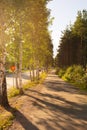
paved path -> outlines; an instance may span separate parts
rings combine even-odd
[[[30,89],[22,98],[21,100],[24,100],[24,102],[21,108],[21,109],[16,112],[16,118],[9,130],[87,130],[87,95],[83,93],[82,92],[81,94],[79,90],[58,78],[57,76],[52,73],[48,75],[48,76],[44,83],[45,84],[39,85],[35,88]]]

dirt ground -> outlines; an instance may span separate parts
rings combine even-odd
[[[58,78],[54,73],[50,73],[43,84],[40,84],[36,87],[29,89],[29,91],[25,92],[25,94],[26,95],[22,96],[22,100],[24,101],[20,109],[16,111],[15,116],[16,114],[16,119],[14,120],[12,126],[7,130],[87,130],[87,96],[86,94],[79,91],[80,90],[67,83]]]

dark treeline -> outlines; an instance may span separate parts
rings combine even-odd
[[[87,11],[85,10],[81,11],[78,11],[77,15],[76,20],[73,25],[70,25],[67,29],[63,31],[61,38],[59,47],[57,55],[55,59],[56,63],[56,67],[57,66],[62,68],[74,65],[81,65],[86,71],[87,63]]]

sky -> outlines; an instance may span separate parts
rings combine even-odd
[[[68,25],[73,24],[75,22],[78,10],[79,12],[79,10],[83,11],[81,10],[86,9],[87,11],[87,0],[53,0],[49,2],[47,6],[49,10],[50,8],[51,10],[51,17],[54,17],[53,23],[54,24],[50,25],[49,30],[53,31],[52,32],[51,34],[54,47],[54,57],[56,56],[57,52],[60,39],[61,35],[61,31],[65,30],[67,26]]]

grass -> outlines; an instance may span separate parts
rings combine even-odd
[[[30,88],[30,87],[34,87],[36,84],[35,80],[34,82],[29,82],[31,81],[27,82],[27,83],[23,85],[23,89],[26,90]]]
[[[12,124],[13,120],[15,117],[12,113],[13,112],[8,112],[8,111],[2,108],[0,108],[0,114],[1,112],[0,117],[0,130],[3,130],[8,127]],[[14,87],[13,87],[9,89],[8,94],[8,96],[11,102],[12,99],[12,107],[17,108],[15,109],[19,109],[23,103],[24,99],[24,96],[20,97],[22,98],[15,97],[20,95],[20,93],[19,89],[18,89]],[[23,85],[23,89],[24,91],[30,89],[28,88],[33,87],[37,85],[38,84],[43,82],[47,75],[45,72],[40,75],[40,79],[38,80],[34,80],[36,81],[30,82],[30,81]],[[14,97],[16,98],[11,98]]]
[[[45,79],[47,75],[44,71],[43,73],[40,74],[40,79],[38,80],[36,79],[35,81],[31,82],[30,81],[28,82],[24,85],[23,84],[23,89],[26,90],[30,88],[31,87],[33,87],[38,84],[43,82]]]
[[[82,90],[86,92],[87,92],[87,88],[85,84],[77,83],[75,83],[69,82],[76,87],[80,88],[80,90]]]
[[[20,94],[20,93],[19,89],[18,89],[14,87],[13,87],[11,88],[10,88],[8,92],[8,96],[9,98],[14,97]]]
[[[0,130],[3,130],[12,124],[13,119],[15,118],[13,114],[5,110],[4,109],[2,114],[0,114]]]
[[[48,75],[44,72],[42,73],[41,73],[40,77],[40,81],[38,82],[42,83],[45,79],[47,76]]]

